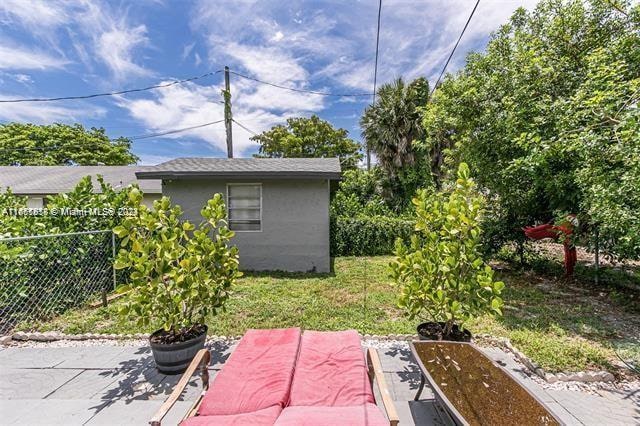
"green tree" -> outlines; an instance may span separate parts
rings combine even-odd
[[[14,123],[0,124],[0,165],[121,165],[134,164],[138,159],[131,151],[131,140],[121,137],[113,141],[108,138],[103,128],[92,128],[88,130],[79,124],[69,125],[62,124],[42,125]]]
[[[409,248],[399,240],[396,245],[396,257],[390,264],[393,279],[401,290],[399,305],[406,310],[410,318],[426,316],[429,320],[446,323],[442,334],[448,337],[454,324],[462,325],[476,315],[487,313],[501,314],[502,302],[500,295],[505,283],[493,280],[493,271],[483,260],[480,253],[481,235],[480,222],[484,207],[484,199],[476,189],[474,181],[470,178],[468,165],[461,163],[457,174],[457,178],[451,190],[439,192],[420,190],[413,201],[416,207],[416,227]]]
[[[425,136],[421,123],[420,107],[426,105],[429,95],[429,86],[426,79],[419,78],[408,84],[401,77],[393,82],[382,85],[377,92],[376,103],[367,107],[360,121],[363,137],[367,145],[375,155],[384,174],[381,184],[383,195],[396,211],[400,211],[408,205],[417,188],[422,187],[431,182],[428,164],[425,160],[424,146],[418,142]]]
[[[625,256],[640,257],[640,246],[637,235],[638,168],[631,165],[637,157],[639,126],[637,111],[638,79],[640,72],[639,7],[624,1],[614,6],[607,0],[544,0],[531,13],[521,8],[493,36],[484,53],[471,54],[461,72],[445,79],[424,111],[424,124],[427,147],[441,151],[440,174],[449,175],[459,161],[467,162],[478,182],[490,198],[490,208],[485,221],[486,241],[496,247],[507,241],[524,241],[521,226],[552,220],[562,212],[578,213],[587,230],[600,229],[609,251]]]
[[[120,313],[126,317],[134,317],[139,325],[144,326],[152,324],[163,327],[170,334],[169,338],[175,341],[182,335],[205,323],[209,315],[214,315],[224,307],[232,285],[242,274],[238,269],[238,249],[229,242],[235,234],[228,229],[226,221],[226,208],[221,194],[215,194],[200,211],[204,221],[197,227],[188,221],[183,221],[181,207],[172,206],[168,197],[155,201],[153,210],[140,205],[139,215],[126,218],[113,231],[121,240],[121,246],[114,264],[115,269],[127,268],[131,271],[127,284],[121,287],[121,291],[130,291]],[[138,191],[132,191],[129,196],[134,205],[139,205],[143,195]]]
[[[326,158],[339,157],[343,170],[354,169],[362,158],[359,143],[349,138],[347,129],[336,129],[327,121],[320,119],[317,115],[313,115],[309,118],[301,117],[287,119],[287,125],[277,125],[266,131],[250,139],[260,144],[258,157],[280,158],[285,157],[299,158],[303,157],[320,158]]]

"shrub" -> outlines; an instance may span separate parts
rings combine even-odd
[[[136,185],[130,185],[125,188],[117,190],[103,180],[102,176],[98,175],[97,179],[97,187],[92,181],[91,175],[82,178],[70,192],[47,196],[46,208],[50,211],[56,209],[60,212],[66,209],[95,213],[79,216],[67,214],[18,215],[11,211],[27,207],[27,197],[19,196],[12,193],[10,189],[0,194],[0,237],[8,237],[53,234],[112,229],[119,223],[123,215],[123,210],[134,211],[139,207],[130,203],[129,192],[133,190],[140,191]]]
[[[28,319],[45,318],[82,303],[100,291],[112,289],[112,234],[105,233],[8,241],[3,238],[49,234],[62,234],[83,231],[110,230],[122,220],[120,213],[123,207],[128,206],[127,210],[135,212],[137,207],[129,201],[128,193],[136,187],[130,186],[117,191],[99,176],[97,180],[99,190],[96,194],[90,175],[80,180],[72,191],[47,197],[47,206],[48,211],[68,209],[97,213],[78,216],[63,214],[20,214],[19,209],[27,209],[27,198],[13,194],[9,188],[0,194],[0,311],[2,315],[0,322],[0,333],[18,322]]]
[[[116,269],[131,268],[128,284],[121,287],[122,291],[131,291],[121,311],[123,316],[134,316],[140,326],[159,325],[167,332],[170,340],[176,340],[205,323],[206,318],[224,307],[231,286],[241,274],[238,269],[238,249],[229,245],[234,233],[227,228],[225,206],[221,194],[214,194],[201,211],[204,220],[197,228],[188,221],[181,222],[182,209],[178,206],[172,206],[169,199],[165,197],[155,202],[153,211],[141,206],[139,216],[126,218],[114,230],[122,245],[115,262]],[[139,191],[132,191],[130,197],[135,204],[142,196]]]
[[[499,296],[505,283],[493,281],[493,271],[482,259],[480,253],[480,222],[483,210],[484,199],[476,190],[474,181],[469,178],[468,165],[461,163],[454,188],[449,192],[432,192],[422,189],[413,200],[416,210],[417,219],[414,233],[409,247],[399,240],[396,245],[395,257],[390,266],[395,283],[401,288],[399,306],[405,309],[411,319],[426,314],[431,320],[445,323],[443,335],[448,336],[456,323],[462,326],[473,317],[487,312],[501,314],[502,301]]]
[[[379,183],[382,176],[381,169],[377,167],[369,171],[360,169],[348,170],[344,172],[338,188],[331,201],[330,209],[332,214],[338,216],[352,217],[357,216],[379,216],[393,214],[385,201],[379,194]]]
[[[361,216],[355,217],[333,216],[331,220],[331,256],[369,256],[391,254],[394,248],[394,243],[398,238],[408,243],[415,225],[414,221],[403,218],[380,216]]]

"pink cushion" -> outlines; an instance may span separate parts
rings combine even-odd
[[[248,424],[252,426],[272,426],[283,409],[278,404],[255,412],[249,413],[230,415],[222,415],[200,416],[192,417],[180,423],[180,426],[244,426]]]
[[[227,415],[253,412],[276,405],[284,407],[288,399],[301,333],[299,328],[288,329],[248,330],[219,373],[206,393],[198,411],[199,415]]]
[[[306,331],[302,337],[299,356],[291,389],[290,406],[340,406],[363,405],[367,403],[375,403],[370,384],[364,355],[359,336],[356,331],[329,332]]]
[[[275,423],[275,426],[323,426],[330,425],[353,426],[388,426],[389,422],[375,404],[369,403],[364,405],[344,407],[308,407],[302,406],[290,407],[286,407]]]

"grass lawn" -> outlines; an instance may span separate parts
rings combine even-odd
[[[510,338],[513,344],[548,371],[575,371],[589,369],[605,369],[616,371],[613,364],[618,360],[614,348],[624,358],[640,363],[640,319],[634,305],[625,304],[617,293],[566,282],[538,273],[517,271],[503,268],[497,276],[506,283],[504,316],[500,318],[482,317],[467,326],[474,332]],[[319,330],[357,329],[361,332],[377,335],[415,333],[415,323],[406,319],[401,311],[395,307],[397,290],[391,286],[387,274],[388,257],[344,257],[335,259],[335,275],[287,274],[251,274],[240,279],[227,306],[227,312],[212,318],[208,323],[211,335],[242,335],[247,328],[264,328],[294,326]],[[44,331],[55,330],[70,333],[128,333],[149,332],[153,329],[141,330],[134,324],[118,318],[117,309],[121,302],[117,301],[105,308],[72,310],[52,321],[20,328]]]

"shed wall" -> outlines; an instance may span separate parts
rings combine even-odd
[[[173,203],[180,205],[184,212],[184,217],[197,224],[201,221],[200,212],[206,201],[216,193],[221,193],[226,201],[227,183],[262,183],[262,231],[237,231],[233,241],[239,248],[241,268],[245,270],[271,270],[330,272],[329,221],[329,185],[327,180],[265,180],[261,181],[208,179],[163,180],[163,194],[169,196]]]

